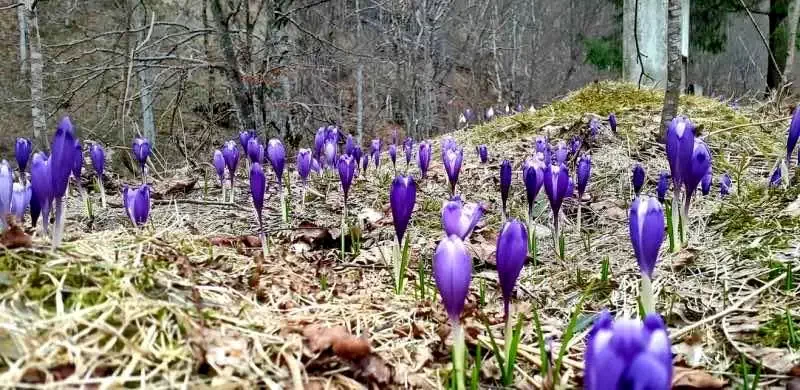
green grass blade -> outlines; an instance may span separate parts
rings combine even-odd
[[[547,372],[549,367],[549,361],[547,357],[545,342],[543,332],[541,328],[541,324],[539,318],[538,313],[534,308],[533,312],[533,316],[535,327],[536,333],[538,340],[541,361],[540,366],[540,373],[543,378],[546,377]]]

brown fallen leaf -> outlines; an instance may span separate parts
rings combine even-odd
[[[704,371],[691,369],[683,367],[675,367],[673,375],[672,388],[674,390],[712,390],[724,388],[727,383],[724,379],[717,378]]]
[[[794,366],[789,370],[788,375],[791,375],[789,376],[800,378],[800,364]]]
[[[51,367],[45,372],[38,368],[30,368],[25,371],[22,378],[22,382],[32,384],[44,384],[48,379],[48,374],[51,375],[53,380],[57,381],[61,381],[73,375],[76,370],[75,365],[71,363],[64,363]]]
[[[32,239],[16,222],[13,216],[9,216],[7,220],[7,225],[10,227],[4,231],[0,237],[0,246],[10,249],[31,247],[32,243]]]
[[[153,185],[153,190],[151,193],[151,197],[156,200],[163,199],[169,195],[184,194],[191,192],[194,188],[198,181],[198,177],[190,177],[188,178],[173,178],[160,181]]]
[[[356,360],[361,359],[370,354],[371,350],[370,344],[368,340],[364,338],[348,335],[345,337],[336,339],[333,344],[333,352],[339,357],[346,360]]]
[[[790,380],[786,385],[786,390],[800,390],[800,378],[795,377]]]
[[[229,247],[237,247],[240,243],[244,246],[248,248],[261,248],[261,241],[259,237],[254,235],[244,235],[242,236],[217,236],[209,238],[210,244],[214,246]]]
[[[330,230],[316,225],[310,222],[304,221],[299,224],[297,229],[294,233],[292,239],[292,244],[303,243],[308,245],[308,250],[313,250],[328,247],[332,247],[336,245],[331,234]]]
[[[308,344],[312,352],[320,352],[332,347],[336,340],[350,336],[345,328],[341,326],[338,326],[330,328],[314,324],[313,324],[303,328],[303,334],[308,340]]]
[[[386,385],[391,382],[392,376],[391,368],[387,364],[381,357],[375,354],[371,354],[361,359],[357,364],[358,376],[365,378],[371,383]]]

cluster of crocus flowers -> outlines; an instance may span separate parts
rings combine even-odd
[[[672,248],[675,252],[680,249],[682,242],[680,235],[681,207],[680,209],[681,190],[686,180],[686,173],[691,169],[692,159],[695,144],[694,125],[691,121],[684,117],[679,116],[672,119],[668,127],[666,135],[666,151],[673,183],[673,195],[671,209],[672,230],[671,235],[673,242]],[[687,194],[686,204],[688,205],[689,197]],[[688,218],[688,216],[682,215],[683,219]]]
[[[390,189],[389,198],[396,235],[397,243],[393,252],[393,274],[395,282],[395,289],[397,293],[402,293],[404,288],[405,272],[408,262],[408,251],[410,239],[406,233],[413,211],[416,201],[417,186],[412,176],[407,176],[399,175],[394,178]]]
[[[620,319],[615,321],[607,311],[603,311],[595,322],[588,336],[584,364],[585,368],[583,382],[584,390],[635,389],[668,390],[672,387],[672,360],[671,345],[665,324],[659,315],[654,313],[648,314],[643,321],[632,319]]]
[[[123,206],[134,227],[140,228],[146,224],[150,213],[150,187],[146,183],[137,188],[128,188],[127,186],[123,187],[122,195],[123,197]]]
[[[503,299],[504,318],[506,323],[505,332],[505,344],[506,360],[508,363],[512,340],[512,319],[511,300],[513,292],[522,269],[527,258],[527,243],[528,233],[526,230],[525,225],[515,219],[511,219],[505,223],[498,237],[496,247],[496,266]]]
[[[230,187],[230,200],[232,203],[235,199],[235,175],[240,156],[240,153],[235,141],[231,140],[224,143],[222,150],[222,153],[225,165],[228,171]]]
[[[138,137],[134,139],[132,146],[132,152],[135,158],[139,165],[142,176],[142,182],[147,184],[147,161],[151,153],[151,147],[149,142],[146,138]]]
[[[653,275],[659,256],[659,251],[664,239],[665,223],[663,209],[660,202],[654,198],[645,195],[635,198],[630,209],[629,224],[630,239],[641,273],[642,280],[641,289],[641,300],[644,310],[649,313],[655,312],[655,303],[652,293],[652,283]]]

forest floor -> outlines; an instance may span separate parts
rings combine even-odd
[[[33,388],[91,387],[352,389],[369,388],[443,389],[450,370],[449,326],[429,273],[432,254],[441,235],[440,210],[448,190],[436,139],[428,178],[422,181],[411,225],[411,255],[406,292],[394,294],[389,261],[395,236],[387,200],[392,168],[385,153],[380,174],[371,169],[355,181],[350,210],[362,225],[360,252],[339,258],[341,198],[336,177],[316,176],[303,208],[297,186],[293,186],[291,224],[281,223],[274,186],[266,210],[272,246],[266,259],[261,254],[245,177],[238,178],[235,204],[220,203],[220,189],[209,168],[205,175],[185,170],[155,173],[155,197],[150,223],[139,233],[130,227],[117,192],[110,191],[108,208],[102,209],[94,193],[91,219],[77,196],[70,201],[67,239],[60,249],[52,252],[47,241],[34,237],[32,246],[0,252],[0,387]],[[583,206],[583,236],[575,231],[577,199],[565,203],[566,261],[556,260],[550,232],[551,216],[542,190],[537,205],[538,255],[524,267],[513,303],[525,317],[514,388],[552,388],[552,374],[540,375],[541,351],[531,317],[535,310],[552,353],[567,351],[559,373],[561,388],[580,388],[584,343],[593,316],[606,307],[618,316],[636,317],[639,273],[628,237],[627,209],[632,198],[630,171],[636,160],[648,170],[644,193],[654,194],[658,173],[668,168],[663,146],[656,141],[663,94],[616,83],[592,84],[534,112],[507,117],[449,134],[464,148],[464,163],[457,190],[467,201],[483,201],[489,209],[469,241],[475,264],[471,291],[463,318],[470,356],[481,345],[480,388],[500,388],[500,375],[484,320],[499,343],[502,338],[502,307],[494,265],[495,240],[500,227],[498,168],[503,157],[512,160],[515,168],[509,214],[523,219],[526,205],[518,167],[531,153],[536,135],[547,135],[552,142],[588,134],[588,120],[595,115],[604,125],[608,114],[615,111],[620,124],[616,134],[603,125],[597,138],[582,147],[592,153],[594,168]],[[768,191],[768,176],[784,153],[788,111],[764,104],[731,107],[728,103],[701,97],[682,97],[679,112],[692,118],[713,152],[715,184],[709,196],[696,196],[691,211],[688,248],[672,255],[664,245],[653,288],[673,340],[676,388],[696,389],[737,388],[746,369],[751,375],[761,366],[760,388],[787,388],[793,374],[800,377],[800,282],[788,270],[800,275],[800,175],[794,173],[791,185]],[[726,171],[734,178],[734,192],[724,200],[718,194],[717,178]],[[480,166],[474,151],[477,143],[489,145],[490,162]],[[563,334],[573,316],[577,324],[573,338]],[[601,263],[608,259],[609,280],[601,280]],[[409,171],[418,177],[415,163]]]

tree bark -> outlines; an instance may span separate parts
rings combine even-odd
[[[677,113],[681,84],[682,70],[681,41],[681,0],[668,0],[667,31],[667,80],[663,107],[662,112],[662,120],[660,132],[660,137],[663,139],[668,124]]]
[[[209,116],[211,119],[209,126],[216,121],[216,111],[214,107],[215,100],[214,96],[215,74],[214,67],[209,67],[208,71],[207,90],[207,101]],[[204,48],[206,56],[206,62],[213,63],[212,59],[213,57],[210,45],[209,34],[204,34],[203,39]],[[210,25],[208,13],[208,0],[203,0],[202,5],[203,9],[202,10],[203,25],[205,29],[210,29]]]
[[[782,80],[780,73],[786,62],[786,54],[779,46],[782,38],[778,33],[778,29],[780,25],[787,16],[781,13],[775,12],[775,8],[774,4],[776,0],[772,0],[769,15],[769,49],[772,53],[776,63],[769,62],[767,77],[767,85],[768,91],[780,88]]]
[[[20,75],[24,76],[26,72],[26,65],[28,58],[28,31],[26,19],[26,6],[18,6],[17,9],[19,40],[19,55]]]
[[[794,65],[795,50],[798,21],[800,18],[800,0],[794,0],[791,5],[791,9],[789,13],[788,28],[788,37],[787,54],[784,68],[782,84],[784,86],[790,82],[790,78]]]
[[[41,50],[41,41],[38,22],[37,9],[32,8],[36,4],[31,0],[26,0],[25,6],[27,33],[29,46],[30,68],[31,109],[33,129],[33,139],[38,143],[41,148],[45,149],[48,144],[46,136],[46,114],[44,104],[43,69],[43,58]]]
[[[140,103],[142,115],[142,131],[144,136],[154,148],[156,145],[156,134],[154,114],[154,104],[152,79],[151,70],[145,65],[138,73],[140,97]],[[148,35],[150,22],[148,20],[147,12],[142,4],[140,8],[142,25],[144,28],[141,34],[141,39],[139,45],[144,45],[150,38]],[[148,50],[142,50],[142,53],[146,56]]]
[[[243,81],[239,62],[231,35],[232,35],[228,24],[228,14],[223,11],[221,0],[211,0],[211,9],[218,29],[219,43],[222,50],[226,66],[224,67],[225,75],[232,93],[235,107],[239,113],[240,127],[243,129],[255,129],[255,124],[252,100]]]

